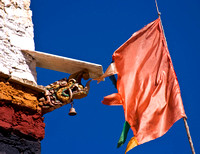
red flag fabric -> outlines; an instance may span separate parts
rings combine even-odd
[[[113,53],[113,58],[118,76],[117,85],[118,93],[109,95],[105,97],[102,103],[108,105],[123,105],[125,116],[125,120],[129,123],[134,134],[134,138],[131,139],[132,146],[127,147],[129,150],[135,146],[157,138],[165,134],[174,123],[182,117],[186,117],[181,97],[180,90],[176,75],[172,63],[163,31],[160,17],[146,26],[132,35],[132,37],[128,40],[118,49]]]

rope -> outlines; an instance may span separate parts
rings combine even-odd
[[[155,0],[156,7],[159,18],[161,14],[161,13],[158,8],[157,0]]]
[[[157,0],[155,0],[156,7],[158,15],[159,19],[160,17],[161,26],[165,40],[167,48],[168,46],[165,34],[162,22],[160,15],[161,17],[161,12],[160,12],[158,7]]]

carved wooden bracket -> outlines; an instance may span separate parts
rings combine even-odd
[[[79,99],[83,98],[87,96],[90,88],[89,83],[90,85],[91,80],[88,81],[85,86],[81,83],[81,79],[88,80],[89,78],[89,73],[87,69],[83,69],[85,70],[80,71],[69,76],[69,78],[64,78],[53,83],[45,87],[46,90],[45,91],[39,99],[39,105],[42,109],[42,114],[44,114],[52,111],[64,105],[72,103],[74,99]]]

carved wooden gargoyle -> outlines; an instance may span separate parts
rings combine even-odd
[[[72,103],[74,99],[79,99],[83,98],[87,96],[90,88],[90,84],[91,80],[89,80],[86,84],[86,86],[83,86],[81,82],[82,78],[85,80],[88,80],[89,78],[89,73],[86,69],[70,75],[68,79],[66,78],[64,78],[53,83],[45,87],[46,90],[42,97],[39,98],[39,104],[42,108],[42,113],[44,114],[62,106],[66,104]]]

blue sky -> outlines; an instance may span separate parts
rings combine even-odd
[[[101,64],[105,70],[111,62],[113,52],[131,36],[135,32],[158,17],[157,14],[154,0],[91,0],[39,0],[32,0],[31,4],[31,8],[33,12],[33,18],[36,50],[53,54],[86,61]],[[117,142],[121,133],[124,121],[124,113],[122,107],[113,107],[100,104],[103,97],[117,91],[108,78],[106,81],[98,84],[94,81],[91,84],[91,89],[89,94],[86,98],[79,100],[75,100],[75,107],[78,114],[74,117],[67,116],[71,105],[64,106],[45,115],[45,121],[46,125],[45,132],[45,137],[42,142],[42,154],[64,154],[68,153],[73,154],[120,154],[124,153],[127,143],[123,146],[117,149]],[[200,38],[200,0],[194,0],[189,1],[183,0],[170,0],[164,1],[158,0],[158,3],[170,53],[179,82],[183,101],[188,120],[189,125],[196,152],[200,154],[200,124],[199,120],[200,114],[199,110],[200,106],[199,98],[200,76],[199,68],[200,66]],[[191,153],[190,147],[188,142],[183,120],[181,119],[162,137],[134,148],[127,154],[144,154],[148,153],[161,154],[187,154]],[[38,80],[38,85],[47,85],[55,81],[70,75],[40,68],[37,68]],[[132,131],[129,131],[127,142],[132,136]]]

